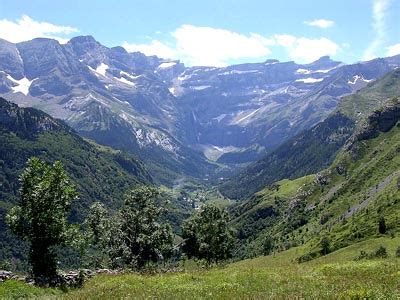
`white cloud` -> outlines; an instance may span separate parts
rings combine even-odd
[[[324,29],[331,27],[335,24],[334,21],[325,19],[318,19],[314,20],[306,21],[304,23],[310,26],[318,27]]]
[[[311,62],[325,55],[335,55],[340,47],[332,41],[326,38],[312,39],[285,34],[266,37],[253,33],[247,35],[223,29],[207,27],[198,27],[191,25],[183,25],[171,33],[173,41],[170,45],[158,40],[153,40],[147,44],[132,44],[124,41],[123,45],[129,52],[138,51],[142,52],[148,55],[156,55],[163,58],[170,58],[179,59],[189,65],[218,66],[224,66],[235,60],[246,59],[264,59],[271,54],[271,47],[282,47],[286,49],[288,54],[291,59],[301,62]]]
[[[400,53],[400,43],[393,45],[386,48],[387,50],[386,56],[392,56],[399,55]]]
[[[163,58],[176,58],[176,52],[174,48],[170,47],[163,43],[157,40],[153,40],[148,44],[131,44],[125,41],[122,45],[127,51],[132,52],[141,52],[147,55],[156,55]]]
[[[15,43],[30,40],[37,37],[43,37],[56,39],[63,43],[69,40],[64,36],[78,31],[76,28],[68,26],[62,26],[56,25],[49,23],[36,21],[24,14],[21,18],[15,21],[16,22],[5,19],[0,20],[0,37],[11,42]]]
[[[316,60],[323,56],[330,55],[328,56],[335,55],[339,51],[340,47],[334,42],[324,37],[316,39],[311,39],[303,37],[299,38],[291,35],[275,35],[276,44],[285,47],[287,51],[290,58],[298,62],[304,63],[308,63]]]
[[[126,42],[122,45],[129,51],[140,51],[148,55],[156,55],[167,58],[178,58],[190,65],[223,66],[227,65],[230,60],[246,58],[264,58],[270,54],[269,45],[271,45],[271,40],[265,38],[257,34],[253,34],[245,35],[223,29],[219,29],[208,27],[199,27],[191,25],[183,25],[170,34],[174,39],[174,46],[171,47],[160,41],[154,40],[149,44],[130,44]]]
[[[386,14],[388,10],[391,0],[373,0],[373,12],[372,10],[373,17],[373,21],[372,26],[375,33],[375,37],[374,39],[365,51],[363,57],[364,60],[369,60],[377,57],[377,52],[381,47],[385,39],[386,35]]]

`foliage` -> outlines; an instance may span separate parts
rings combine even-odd
[[[227,212],[213,205],[203,205],[195,215],[185,221],[182,227],[182,237],[184,241],[182,249],[185,254],[190,258],[204,259],[209,264],[223,260],[225,260],[231,257],[234,240],[233,230],[228,225],[229,218]]]
[[[86,267],[97,268],[103,268],[109,265],[109,259],[107,251],[108,244],[110,239],[110,231],[112,219],[108,216],[108,212],[104,205],[99,202],[95,202],[90,208],[87,216],[83,224],[84,229],[86,238],[86,248],[84,252],[84,257],[83,261]]]
[[[268,235],[267,234],[264,238],[262,246],[264,256],[265,255],[270,255],[274,248],[274,240]]]
[[[72,201],[78,197],[74,187],[71,183],[60,161],[56,161],[51,167],[37,158],[31,158],[28,162],[25,170],[20,177],[21,184],[19,205],[12,208],[7,216],[7,222],[14,233],[29,242],[30,246],[29,260],[32,267],[32,273],[35,279],[54,280],[57,274],[57,264],[55,247],[66,243],[69,226],[67,219]]]
[[[380,215],[378,225],[378,230],[380,234],[385,234],[386,232],[386,222],[384,217]]]
[[[326,255],[331,251],[330,246],[330,241],[328,237],[324,236],[321,240],[320,242],[321,248],[321,253],[322,255]]]
[[[400,245],[396,250],[395,255],[396,257],[400,257]]]
[[[126,194],[123,205],[118,214],[117,218],[114,222],[114,227],[111,232],[111,257],[114,261],[121,257],[125,264],[133,268],[141,269],[150,263],[154,263],[168,258],[171,254],[173,241],[173,237],[171,227],[167,224],[161,224],[158,222],[163,209],[155,200],[159,193],[157,189],[145,186],[141,186],[132,190]]]
[[[386,248],[382,246],[380,246],[376,251],[374,254],[374,257],[379,258],[387,258],[388,256],[388,254]]]

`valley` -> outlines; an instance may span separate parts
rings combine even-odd
[[[236,1],[210,5],[210,10],[197,21],[196,15],[202,8],[180,14],[189,4],[182,5],[170,12],[168,27],[165,15],[157,16],[162,5],[148,7],[149,3],[131,3],[99,10],[104,3],[94,4],[93,13],[103,16],[93,21],[92,8],[72,12],[66,3],[53,4],[58,8],[68,7],[61,16],[58,9],[49,15],[58,21],[93,22],[81,28],[36,21],[25,14],[18,20],[0,19],[0,299],[13,299],[399,299],[400,290],[400,44],[396,44],[397,32],[385,23],[398,12],[395,1],[373,0],[371,28],[361,30],[360,21],[368,11],[347,1],[345,10],[355,15],[345,25],[342,6],[336,20],[299,18],[315,12],[328,14],[327,5],[306,0],[308,9],[292,2],[293,12],[284,4],[259,2],[249,15],[244,14],[251,5],[247,2],[238,9]],[[247,30],[213,28],[213,23],[224,22]],[[370,36],[375,38],[367,47],[360,42]],[[201,19],[211,23],[206,26],[193,25]],[[220,18],[212,18],[222,8]],[[188,18],[194,23],[181,23]]]

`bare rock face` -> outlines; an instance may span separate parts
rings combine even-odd
[[[387,132],[393,128],[400,120],[400,98],[394,98],[389,102],[382,108],[373,112],[367,119],[366,121],[354,135],[350,140],[350,144],[356,142],[354,141],[367,140],[375,137],[381,132]]]

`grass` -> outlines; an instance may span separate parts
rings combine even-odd
[[[247,260],[208,270],[199,269],[185,272],[154,275],[139,275],[135,274],[113,275],[99,275],[86,282],[84,287],[80,289],[64,291],[57,289],[43,289],[29,286],[23,283],[12,281],[0,284],[0,298],[12,298],[73,299],[258,299],[361,299],[368,298],[395,299],[400,297],[400,259],[394,258],[394,251],[400,243],[400,239],[379,238],[363,242],[340,250],[310,262],[302,264],[294,263],[294,259],[303,253],[305,249],[301,248],[294,248],[274,255]],[[391,257],[387,259],[358,261],[353,261],[354,257],[362,250],[373,251],[380,245],[386,246]]]

